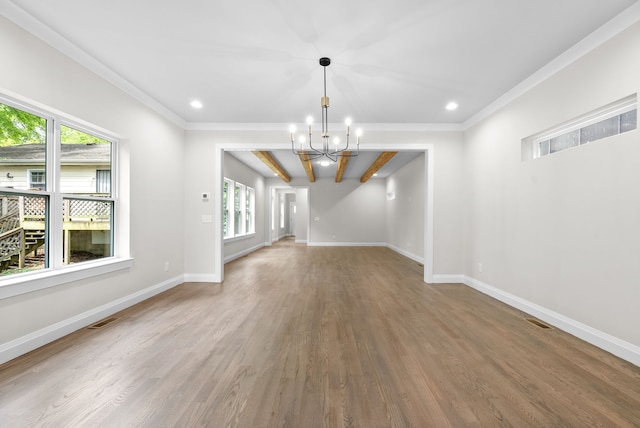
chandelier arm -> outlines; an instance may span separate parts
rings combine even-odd
[[[326,153],[323,155],[332,161],[335,162],[337,162],[337,156],[334,155],[334,153]]]

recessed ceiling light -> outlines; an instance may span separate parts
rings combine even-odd
[[[194,100],[190,102],[191,107],[197,109],[199,109],[203,107],[203,105],[201,101],[198,100]]]
[[[330,165],[332,163],[328,161],[321,161],[320,164],[321,166],[326,167]]]
[[[455,102],[449,102],[446,106],[446,110],[451,111],[453,111],[457,109],[458,108],[458,104]]]

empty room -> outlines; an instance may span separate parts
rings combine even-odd
[[[637,129],[637,103],[640,81],[640,3],[636,0],[477,1],[455,0],[299,3],[249,0],[243,3],[157,1],[115,2],[0,0],[0,427],[276,427],[640,426],[640,288],[638,282],[640,251],[640,135]]]

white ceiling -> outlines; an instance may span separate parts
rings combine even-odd
[[[131,87],[141,91],[144,99],[174,120],[186,124],[283,124],[283,139],[288,137],[286,123],[302,123],[307,114],[319,117],[322,91],[322,68],[317,62],[321,56],[331,57],[332,63],[327,72],[327,93],[331,100],[330,122],[340,122],[348,115],[366,131],[366,124],[463,124],[529,76],[632,5],[638,0],[327,0],[320,2],[284,0],[187,1],[169,0],[121,0],[99,1],[77,0],[0,0],[0,13],[55,45],[72,46],[77,58],[90,60]],[[460,106],[456,112],[445,111],[444,105],[455,100]],[[188,103],[196,98],[205,105],[198,111]]]

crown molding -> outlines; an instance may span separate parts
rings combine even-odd
[[[122,77],[104,64],[34,17],[10,0],[0,0],[0,14],[25,30],[107,81],[142,103],[173,123],[185,129],[187,122],[153,98]]]
[[[637,2],[580,41],[507,92],[483,109],[461,124],[463,129],[466,130],[484,120],[533,88],[562,70],[630,27],[640,21],[640,2]]]
[[[288,124],[258,123],[222,123],[188,122],[122,77],[91,55],[81,49],[34,17],[10,0],[0,0],[0,14],[51,46],[90,70],[167,119],[185,130],[198,131],[276,131],[287,130]],[[628,8],[576,44],[464,122],[443,124],[417,123],[388,123],[362,124],[368,131],[417,132],[457,132],[464,131],[484,120],[525,93],[636,23],[640,21],[640,2],[636,2]]]
[[[462,124],[456,123],[439,124],[405,123],[370,123],[366,124],[359,124],[359,127],[368,132],[372,131],[381,132],[387,131],[396,132],[460,132],[464,130]],[[288,133],[289,124],[277,123],[222,123],[200,122],[187,122],[184,130],[193,131],[275,131]],[[328,126],[340,129],[345,125],[340,123],[330,123]]]

